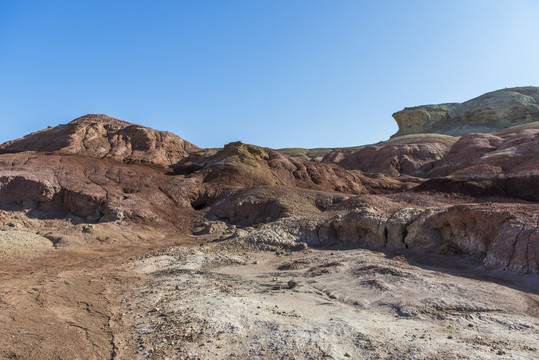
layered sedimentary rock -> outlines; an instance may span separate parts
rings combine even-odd
[[[180,228],[187,228],[190,212],[194,212],[188,200],[182,203],[174,201],[159,189],[168,179],[168,167],[199,148],[173,134],[133,124],[104,115],[86,115],[67,124],[49,128],[0,145],[0,207],[10,210],[24,210],[34,217],[43,218],[69,218],[85,222],[128,221],[159,226],[172,226]]]
[[[126,162],[148,163],[164,166],[172,165],[190,153],[200,150],[196,145],[192,144],[169,132],[156,130],[116,119],[107,115],[91,114],[76,119],[67,124],[49,128],[27,135],[22,138],[6,142],[0,146],[0,153],[14,153],[26,151],[31,151],[51,153],[63,155],[82,155],[100,158],[109,158]]]
[[[431,168],[426,175],[432,179],[422,184],[420,188],[424,190],[435,189],[443,191],[450,188],[453,184],[471,184],[485,189],[485,194],[502,194],[532,201],[539,201],[539,121],[535,123],[508,128],[491,134],[469,134],[462,137],[454,144],[447,155],[431,164]]]
[[[358,195],[354,197],[333,198],[331,203],[321,211],[310,211],[303,213],[293,210],[293,204],[301,204],[303,209],[317,209],[316,203],[321,194],[304,196],[300,202],[289,193],[288,198],[272,196],[260,189],[252,189],[249,193],[231,194],[226,200],[226,205],[218,201],[208,214],[210,220],[222,220],[244,226],[257,225],[246,230],[237,230],[231,238],[242,238],[260,246],[284,246],[297,247],[299,242],[313,246],[345,248],[402,249],[423,249],[446,254],[468,254],[481,260],[487,268],[512,271],[520,273],[539,273],[539,225],[536,221],[539,211],[535,204],[506,202],[479,204],[467,201],[456,201],[450,206],[443,197],[432,196],[432,202],[427,206],[409,202],[409,198],[398,193],[390,198],[378,195]]]
[[[174,135],[142,127],[104,116],[91,116],[78,119],[68,124],[38,132],[0,146],[3,151],[0,155],[0,206],[5,209],[30,211],[36,217],[75,217],[87,222],[128,221],[181,228],[199,215],[195,211],[204,209],[218,198],[235,189],[269,186],[286,187],[291,193],[296,188],[343,192],[357,194],[372,191],[392,191],[403,187],[399,182],[372,179],[336,167],[294,159],[273,150],[240,143],[231,143],[219,151],[202,151],[189,156],[188,151],[194,151],[198,148]],[[172,169],[164,165],[171,165],[175,175],[170,174]]]
[[[158,188],[169,179],[164,172],[138,164],[128,164],[108,159],[96,159],[92,157],[52,155],[19,153],[0,155],[0,205],[3,210],[25,210],[31,217],[46,218],[69,218],[90,223],[112,221],[129,221],[147,224],[183,227],[186,222],[184,217],[194,210],[188,204],[184,207],[173,201]]]
[[[321,162],[336,164],[348,170],[359,170],[370,173],[381,173],[395,177],[402,175],[425,177],[428,172],[431,168],[433,161],[439,160],[449,153],[450,148],[458,139],[452,136],[433,134],[421,134],[419,135],[409,135],[400,137],[387,141],[372,145],[364,146],[357,148],[349,148],[334,150],[323,158]]]
[[[451,103],[435,105],[427,105],[407,108],[392,115],[400,128],[394,137],[411,134],[428,133],[435,133],[459,136],[472,132],[489,133],[513,126],[532,122],[539,121],[539,87],[517,87],[499,90],[487,93],[476,98],[462,103]]]
[[[463,103],[469,108],[491,104],[493,128],[501,126],[506,128],[492,133],[470,133],[457,137],[435,134],[419,134],[399,136],[382,143],[362,147],[336,150],[325,156],[322,162],[341,166],[346,169],[374,173],[380,173],[395,177],[406,175],[429,179],[417,187],[416,191],[439,191],[447,193],[459,193],[471,196],[508,196],[537,202],[539,198],[539,180],[537,175],[539,160],[539,121],[534,121],[528,124],[506,127],[512,123],[500,119],[517,118],[516,114],[521,110],[528,115],[522,115],[519,119],[536,120],[533,100],[536,95],[535,87],[500,90]],[[516,107],[512,108],[505,101],[509,93],[528,104],[525,108]],[[474,119],[467,121],[462,120],[462,124],[474,127]],[[453,124],[454,129],[463,129],[458,122]]]
[[[238,142],[228,144],[221,150],[217,152],[207,152],[187,157],[173,166],[174,173],[200,179],[205,183],[232,187],[277,186],[294,187],[317,190],[344,192],[357,194],[370,192],[399,190],[403,185],[396,181],[373,179],[358,173],[350,172],[335,166],[293,158],[278,151]]]
[[[394,180],[373,179],[354,172],[347,171],[341,168],[315,162],[306,161],[286,155],[274,150],[237,142],[225,145],[224,149],[205,151],[195,153],[183,159],[172,167],[174,174],[160,189],[175,201],[182,202],[188,198],[193,208],[200,210],[204,209],[218,199],[228,196],[236,189],[265,187],[278,187],[292,193],[298,189],[306,189],[325,192],[335,192],[357,194],[373,192],[380,193],[399,191],[406,187],[401,183]]]
[[[522,205],[519,210],[513,205],[492,206],[466,204],[466,205],[443,206],[428,208],[403,208],[393,212],[374,208],[364,208],[353,211],[343,216],[337,216],[323,223],[318,227],[315,239],[322,244],[334,244],[344,246],[359,246],[400,248],[428,248],[445,253],[468,254],[481,257],[486,267],[525,273],[539,273],[539,230],[537,222],[533,217],[537,215],[537,209],[529,205]]]

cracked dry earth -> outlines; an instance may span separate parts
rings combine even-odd
[[[308,250],[296,252],[278,252],[260,251],[240,242],[224,241],[188,247],[173,247],[134,257],[123,267],[124,271],[142,277],[134,288],[119,287],[121,323],[115,336],[116,356],[121,359],[415,359],[539,359],[539,303],[537,275],[516,275],[508,273],[484,271],[473,259],[454,256],[450,257],[408,250],[398,253],[384,253],[367,250]]]

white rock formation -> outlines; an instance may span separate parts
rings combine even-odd
[[[524,87],[508,88],[487,93],[476,98],[462,103],[451,103],[413,107],[394,113],[393,116],[399,127],[399,131],[393,137],[411,134],[426,133],[435,133],[459,136],[474,132],[488,133],[496,131],[512,126],[539,121],[539,87]]]

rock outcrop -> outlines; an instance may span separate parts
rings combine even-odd
[[[98,222],[125,221],[157,226],[175,226],[186,229],[189,215],[194,212],[187,200],[184,204],[175,202],[158,188],[168,181],[168,175],[151,167],[138,164],[126,164],[108,159],[98,159],[76,155],[67,156],[19,153],[0,155],[0,208],[8,210],[26,211],[30,216],[40,218],[70,218],[74,221],[93,223]]]
[[[469,134],[462,137],[454,144],[448,154],[442,158],[432,163],[432,167],[427,174],[431,179],[421,185],[419,189],[446,191],[450,189],[450,183],[473,184],[487,189],[486,193],[506,195],[532,201],[539,201],[539,121],[535,123],[508,128],[491,134]]]
[[[427,105],[407,108],[392,115],[399,126],[399,130],[393,137],[411,134],[428,133],[435,133],[459,136],[472,132],[489,133],[513,126],[532,122],[539,121],[539,87],[523,87],[509,88],[490,92],[463,103],[451,103],[435,105]]]
[[[308,217],[282,217],[249,231],[237,232],[236,237],[242,237],[255,244],[263,246],[286,246],[291,247],[303,242],[311,246],[346,248],[367,248],[383,250],[406,249],[423,249],[445,254],[470,255],[483,261],[484,266],[491,269],[506,270],[521,273],[539,273],[539,225],[534,217],[538,214],[535,206],[530,204],[472,204],[444,205],[440,202],[437,206],[420,207],[396,201],[391,204],[377,196],[369,196],[359,195],[364,205],[357,208],[332,215],[328,212]]]
[[[57,154],[62,155],[82,155],[100,158],[109,158],[130,163],[146,163],[164,166],[172,165],[190,153],[201,149],[196,146],[169,132],[156,130],[146,127],[129,123],[106,115],[91,114],[76,119],[67,124],[49,128],[33,133],[16,140],[9,141],[0,145],[0,153],[16,153],[26,151],[31,151]]]
[[[517,211],[513,206],[471,205],[456,205],[423,209],[419,208],[403,208],[394,212],[390,212],[370,207],[359,209],[342,216],[337,216],[323,223],[318,227],[316,239],[322,244],[331,244],[343,246],[359,246],[399,248],[429,248],[443,253],[468,254],[481,257],[487,267],[523,273],[539,273],[539,228],[536,220],[529,217],[527,213],[534,213],[533,206],[525,206]]]
[[[220,193],[225,189],[246,188],[265,186],[271,186],[339,192],[357,194],[372,192],[387,192],[398,191],[404,188],[403,184],[392,179],[374,179],[355,172],[351,172],[335,166],[293,158],[278,151],[238,142],[226,144],[223,149],[216,152],[212,151],[192,154],[173,166],[174,173],[201,183],[207,189],[212,189],[212,193]]]
[[[372,173],[380,173],[404,180],[422,182],[415,190],[420,191],[437,191],[447,193],[458,193],[470,196],[499,196],[516,197],[524,200],[539,201],[539,179],[538,175],[539,153],[539,121],[507,127],[511,123],[502,119],[516,122],[538,119],[534,97],[539,96],[535,87],[500,90],[459,105],[467,109],[490,104],[491,118],[495,120],[491,129],[501,126],[507,128],[491,133],[468,133],[459,138],[440,134],[419,134],[398,136],[388,141],[363,147],[336,150],[325,156],[322,162],[341,166],[346,169]],[[464,129],[461,125],[474,127],[475,121],[473,117],[467,122],[462,119],[452,125],[457,130]],[[528,106],[523,108],[516,106],[512,108],[506,101],[509,94]],[[415,179],[404,179],[402,175],[416,177]],[[522,114],[517,121],[517,113],[522,110]],[[424,182],[418,178],[429,179]]]
[[[359,170],[369,173],[380,173],[395,177],[402,175],[407,175],[419,177],[425,177],[428,172],[431,168],[433,162],[441,159],[448,154],[451,147],[458,139],[452,136],[433,134],[421,134],[419,135],[407,135],[376,144],[354,148],[347,148],[334,150],[322,159],[323,163],[337,164],[345,169],[352,170]]]
[[[0,206],[4,209],[25,211],[38,218],[59,218],[68,217],[82,222],[127,221],[159,226],[171,226],[186,229],[194,211],[188,200],[174,201],[160,189],[170,178],[165,174],[170,171],[169,167],[190,153],[201,149],[171,133],[160,131],[123,121],[104,115],[86,115],[67,124],[39,131],[0,145]]]

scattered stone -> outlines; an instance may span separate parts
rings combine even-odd
[[[82,226],[82,232],[85,233],[90,233],[94,232],[95,228],[96,227],[92,224],[86,224]]]

